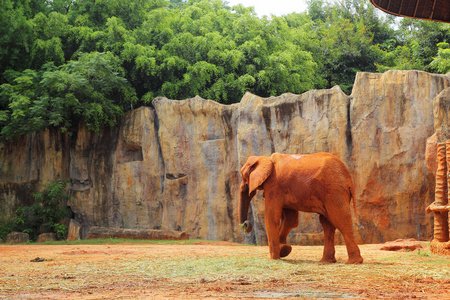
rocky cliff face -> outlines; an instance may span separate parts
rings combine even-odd
[[[364,227],[360,231],[362,239],[366,242],[374,242],[410,237],[428,239],[432,234],[432,218],[423,212],[428,204],[434,201],[434,175],[426,169],[425,151],[427,138],[434,132],[433,100],[440,92],[449,86],[449,77],[414,71],[391,71],[384,74],[374,74],[362,73],[358,74],[352,94],[350,117],[353,146],[352,153],[352,168],[356,186],[359,210],[361,214],[361,222]]]
[[[68,136],[49,130],[12,142],[3,142],[0,147],[0,215],[11,216],[18,205],[32,201],[32,193],[40,189],[44,183],[61,178],[71,178],[73,195],[69,204],[76,218],[82,225],[81,235],[85,237],[90,226],[104,226],[127,228],[184,230],[191,238],[266,243],[263,196],[260,192],[252,202],[250,216],[256,229],[248,236],[242,235],[237,225],[240,168],[250,155],[269,155],[274,152],[295,153],[330,152],[344,160],[353,174],[357,193],[357,203],[360,226],[355,226],[356,235],[360,242],[370,243],[408,237],[428,239],[432,236],[432,216],[425,214],[425,207],[434,200],[434,176],[427,168],[425,157],[426,140],[434,133],[433,99],[450,85],[450,77],[415,71],[390,71],[383,74],[358,73],[352,95],[347,96],[337,87],[327,90],[313,90],[300,95],[286,94],[277,97],[263,98],[246,92],[239,104],[223,105],[197,97],[181,101],[157,98],[153,102],[154,109],[145,107],[129,112],[116,127],[95,134],[80,127],[75,136]],[[322,231],[317,215],[301,213],[300,226],[292,231],[289,237],[292,243],[315,244],[322,242]]]

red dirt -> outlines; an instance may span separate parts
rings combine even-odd
[[[181,243],[171,245],[141,244],[87,245],[0,245],[0,299],[109,299],[113,298],[130,299],[220,299],[241,298],[262,299],[299,298],[318,299],[450,299],[450,257],[431,255],[428,248],[407,252],[380,251],[381,245],[361,245],[361,252],[365,260],[363,265],[345,265],[346,253],[344,246],[337,246],[337,264],[322,264],[317,262],[321,257],[323,246],[294,246],[291,255],[280,261],[269,261],[268,256],[268,247],[249,246],[224,242],[198,242],[190,245]],[[33,262],[37,258],[44,261]]]

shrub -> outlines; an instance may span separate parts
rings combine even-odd
[[[62,220],[70,215],[70,210],[64,206],[66,202],[70,197],[70,194],[66,192],[66,186],[69,180],[57,180],[47,185],[42,192],[34,194],[35,202],[30,206],[21,207],[16,210],[16,215],[13,222],[13,230],[15,230],[28,233],[30,236],[30,240],[36,240],[38,236],[41,232],[51,232],[55,233],[58,239],[63,239],[66,237],[68,229],[66,225],[62,224]]]
[[[13,231],[13,226],[12,222],[4,219],[3,219],[1,220],[0,221],[0,239],[5,240],[7,234]]]

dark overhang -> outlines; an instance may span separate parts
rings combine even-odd
[[[374,6],[387,13],[392,14],[398,16],[420,19],[444,22],[450,22],[450,0],[369,0]]]

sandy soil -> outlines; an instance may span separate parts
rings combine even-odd
[[[450,299],[450,258],[432,255],[426,248],[419,251],[403,252],[380,251],[381,245],[361,245],[361,251],[366,263],[359,265],[345,265],[346,253],[344,246],[337,246],[337,264],[318,264],[322,251],[322,246],[294,246],[291,255],[284,259],[276,261],[268,260],[268,247],[251,246],[221,242],[198,242],[194,244],[173,244],[169,245],[151,244],[79,245],[0,245],[0,299],[172,299],[227,299],[240,298],[263,299],[298,298],[317,299]]]

